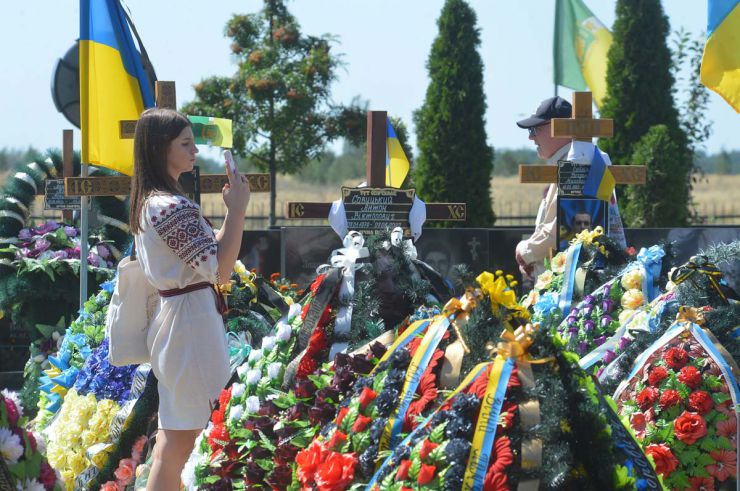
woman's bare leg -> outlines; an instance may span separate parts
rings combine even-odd
[[[147,491],[179,491],[181,483],[181,472],[191,453],[200,430],[171,430],[159,429],[157,434],[152,465],[147,485]]]

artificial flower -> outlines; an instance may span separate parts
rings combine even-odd
[[[550,285],[554,278],[553,271],[547,270],[539,275],[534,286],[534,290],[544,290]]]
[[[716,435],[726,437],[732,440],[736,439],[737,427],[737,418],[735,414],[731,414],[727,419],[717,422]]]
[[[17,484],[15,489],[18,491],[46,491],[45,486],[34,478],[26,478],[19,481]]]
[[[641,288],[644,276],[640,268],[635,268],[629,271],[628,271],[622,275],[620,282],[622,287],[626,290],[637,289]]]
[[[641,306],[645,301],[644,295],[641,290],[637,289],[632,289],[624,292],[622,296],[620,301],[623,308],[634,310]]]
[[[319,466],[316,472],[316,484],[319,491],[339,491],[347,488],[352,482],[354,478],[354,472],[357,465],[357,456],[353,453],[345,454],[341,454],[337,452],[331,452]]]
[[[364,387],[360,395],[359,400],[360,408],[363,409],[378,396],[372,389],[368,387]]]
[[[677,391],[672,389],[668,389],[663,392],[660,396],[658,403],[661,409],[665,409],[681,404],[682,400],[681,396]]]
[[[553,257],[550,263],[552,272],[557,273],[562,273],[565,271],[565,267],[567,256],[564,252],[560,252]]]
[[[514,457],[511,448],[510,439],[504,435],[503,437],[497,438],[494,442],[494,450],[492,466],[495,472],[504,472],[506,468],[510,466],[513,462]]]
[[[658,400],[660,396],[660,392],[657,388],[653,387],[646,387],[635,396],[635,401],[641,410],[645,411],[649,408]]]
[[[702,376],[700,371],[694,366],[688,365],[681,368],[679,372],[677,377],[679,381],[683,383],[692,389],[696,389],[701,384],[702,380]]]
[[[644,449],[646,455],[652,456],[653,460],[655,464],[656,472],[664,477],[668,477],[677,467],[679,465],[679,461],[672,452],[670,448],[664,444],[650,444]]]
[[[640,412],[636,412],[632,414],[630,421],[631,426],[635,434],[638,438],[643,438],[645,434],[646,424],[647,423],[646,419],[645,414]]]
[[[711,477],[689,477],[689,482],[691,486],[690,491],[715,491],[715,480]]]
[[[706,471],[716,478],[721,482],[725,481],[730,477],[736,478],[737,469],[736,467],[737,455],[736,451],[732,451],[720,449],[710,452],[710,456],[716,462],[705,467]]]
[[[653,368],[650,372],[648,377],[648,381],[649,385],[655,387],[659,386],[664,379],[668,377],[668,372],[663,366],[658,366]]]
[[[675,370],[679,370],[687,364],[689,359],[689,355],[686,351],[679,347],[671,347],[664,353],[663,358],[667,365],[671,368]]]
[[[435,476],[436,466],[422,463],[417,479],[417,483],[421,486],[423,486],[429,483],[433,480]]]
[[[130,458],[123,458],[119,463],[119,467],[115,470],[114,474],[116,478],[119,482],[119,484],[127,485],[131,483],[135,476],[135,471],[137,463],[134,459]]]
[[[714,404],[710,394],[708,392],[701,390],[690,393],[688,400],[688,407],[689,409],[698,413],[701,415],[706,415],[712,409]]]
[[[22,443],[20,437],[9,430],[5,428],[0,428],[0,456],[9,464],[16,464],[25,451]]]
[[[688,445],[692,445],[699,439],[703,437],[707,434],[707,427],[704,418],[698,414],[685,411],[674,421],[674,434],[679,440]]]

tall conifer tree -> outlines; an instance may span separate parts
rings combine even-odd
[[[485,121],[486,102],[483,90],[483,64],[478,51],[480,36],[475,11],[463,0],[447,0],[437,21],[439,33],[433,44],[427,65],[430,81],[423,106],[414,114],[419,152],[414,173],[415,184],[421,199],[432,202],[467,202],[467,222],[456,224],[469,227],[490,227],[494,221],[490,191],[490,182],[493,166],[493,149],[486,142]]]
[[[679,123],[679,115],[674,103],[674,78],[671,72],[671,53],[667,45],[669,34],[669,23],[659,0],[618,0],[616,7],[616,18],[613,28],[613,42],[608,56],[607,79],[607,93],[600,116],[614,119],[614,137],[599,140],[599,146],[608,153],[615,164],[627,163],[632,160],[638,142],[646,136],[651,127],[664,124],[664,134],[675,144],[674,155],[678,158],[672,171],[682,173],[682,178],[674,181],[681,189],[662,189],[659,181],[653,182],[650,177],[657,175],[649,171],[649,179],[642,193],[624,193],[622,207],[627,208],[629,197],[647,193],[654,200],[672,200],[674,195],[688,195],[690,188],[691,155],[687,145],[686,136]],[[679,222],[669,225],[685,225],[689,213],[681,213]],[[647,151],[643,144],[639,154],[645,156]],[[646,140],[656,142],[660,139],[654,137]],[[648,162],[631,162],[636,165]],[[627,223],[632,222],[627,215]],[[636,223],[645,222],[637,219]]]

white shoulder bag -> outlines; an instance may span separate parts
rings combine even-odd
[[[117,268],[117,280],[108,309],[106,321],[106,332],[109,337],[109,362],[115,366],[121,366],[146,363],[150,362],[150,355],[147,344],[148,329],[153,312],[159,297],[158,292],[147,279],[140,263],[132,250],[132,255],[121,260]]]

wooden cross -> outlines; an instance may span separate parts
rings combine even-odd
[[[367,118],[366,188],[342,188],[343,196],[354,195],[361,193],[369,195],[379,196],[395,194],[399,196],[405,193],[412,198],[416,191],[410,190],[396,190],[386,186],[387,111],[368,111]],[[286,207],[286,217],[293,219],[327,219],[331,208],[331,203],[317,202],[287,202]],[[466,221],[466,203],[426,203],[426,221]],[[405,213],[407,219],[410,203],[399,203],[395,202],[380,212],[390,215],[396,213],[400,214]],[[383,207],[381,203],[377,206]]]
[[[127,176],[78,177],[65,177],[65,196],[102,196],[125,195],[130,194],[130,186],[131,178]],[[155,94],[156,106],[162,108],[176,109],[176,99],[175,82],[169,81],[156,81],[155,86]],[[228,178],[226,174],[201,175],[199,179],[199,193],[220,193]],[[269,174],[263,174],[246,174],[250,187],[251,192],[270,192]],[[136,126],[136,120],[125,120],[120,122],[120,138],[129,139],[133,138]],[[184,189],[188,192],[192,192],[192,189]]]

